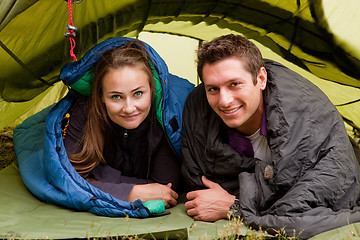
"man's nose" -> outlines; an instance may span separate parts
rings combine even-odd
[[[233,101],[233,96],[229,91],[221,89],[220,92],[220,94],[219,105],[223,107],[227,107],[230,106],[230,105]]]

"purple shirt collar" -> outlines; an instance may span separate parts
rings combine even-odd
[[[249,157],[254,157],[254,153],[252,145],[250,141],[245,136],[235,129],[227,127],[227,131],[229,140],[229,144],[242,156]],[[260,133],[260,134],[266,137],[267,137],[267,126],[265,110],[264,108],[263,113],[261,118]]]
[[[262,135],[266,137],[267,139],[267,125],[266,116],[265,109],[263,109],[262,117],[261,118],[260,133]]]

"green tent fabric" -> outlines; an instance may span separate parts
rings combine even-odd
[[[207,41],[217,36],[231,32],[243,34],[257,43],[263,52],[265,57],[280,58],[281,62],[288,62],[311,73],[320,79],[322,87],[339,110],[346,121],[353,127],[359,128],[360,124],[360,79],[360,47],[358,43],[360,31],[357,25],[360,20],[360,15],[356,13],[360,7],[359,1],[355,0],[336,1],[332,0],[307,0],[287,1],[265,0],[189,0],[185,1],[169,0],[154,0],[150,1],[138,0],[101,0],[73,0],[72,13],[74,24],[78,29],[77,33],[75,53],[79,57],[93,45],[111,36],[121,36],[136,37],[142,32],[169,33]],[[44,0],[2,0],[0,7],[0,64],[1,68],[0,81],[0,115],[12,115],[1,121],[0,127],[10,125],[21,115],[16,109],[21,107],[15,103],[9,107],[9,103],[27,101],[34,98],[58,82],[59,69],[66,63],[72,60],[69,55],[69,42],[64,36],[69,18],[67,1],[61,0],[48,1]],[[37,105],[35,100],[31,106]]]
[[[225,220],[221,220],[214,223],[210,223],[195,221],[191,218],[187,216],[183,201],[170,210],[172,214],[160,217],[143,219],[125,218],[112,218],[99,216],[86,212],[77,212],[42,202],[35,198],[26,188],[22,182],[19,172],[15,165],[11,165],[0,172],[0,239],[64,239],[85,238],[89,239],[98,238],[120,237],[136,235],[140,237],[154,239],[215,239],[228,236],[231,240],[231,234],[236,233],[241,235],[270,237],[271,235],[251,230],[243,225]],[[348,239],[360,239],[360,223],[356,223],[326,232],[313,237],[312,240],[318,240],[325,239],[329,240]]]
[[[98,0],[72,0],[72,18],[77,29],[75,53],[78,58],[98,42],[114,36],[141,37],[146,33],[157,34],[169,34],[192,40],[196,47],[200,41],[208,41],[220,35],[231,33],[243,34],[254,42],[261,50],[264,57],[276,60],[311,80],[323,90],[337,107],[348,127],[349,133],[360,129],[360,45],[358,41],[360,34],[359,21],[360,0],[299,0],[287,1],[265,0]],[[0,0],[0,128],[17,125],[27,117],[62,98],[68,89],[59,81],[59,70],[72,59],[69,54],[70,45],[68,39],[64,37],[69,20],[68,3],[63,0]],[[19,172],[12,166],[0,172],[0,237],[18,233],[25,238],[62,238],[85,237],[84,232],[77,235],[86,224],[94,228],[87,227],[86,236],[95,236],[100,231],[102,237],[108,231],[115,234],[144,234],[144,221],[140,220],[142,225],[136,229],[133,222],[123,227],[119,229],[119,225],[124,223],[125,219],[106,219],[86,213],[77,213],[39,202],[30,195],[21,183]],[[174,220],[162,220],[164,217],[151,221],[147,232],[191,236],[192,221],[185,214],[181,204],[167,217]],[[353,234],[359,238],[360,224],[353,224],[324,234],[323,239],[339,239],[337,234]],[[177,75],[181,76],[193,70],[184,67],[189,61],[174,53],[171,59],[164,58],[167,63],[172,61],[181,69]],[[213,236],[223,226],[223,222],[210,224],[197,223],[198,231]],[[195,51],[184,44],[171,42],[165,42],[171,49],[184,49],[184,51]],[[151,45],[160,43],[160,47],[155,50],[159,52],[165,47],[164,36],[155,37]],[[189,80],[197,83],[195,72]],[[107,231],[107,225],[114,227]],[[150,224],[160,225],[159,229]],[[171,221],[178,224],[171,225]]]

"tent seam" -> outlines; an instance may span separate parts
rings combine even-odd
[[[0,41],[0,45],[4,50],[6,52],[24,69],[34,77],[45,84],[49,86],[50,86],[54,85],[47,82],[47,81],[40,77],[36,76],[36,74],[29,69],[26,65],[26,64],[21,61],[12,51],[8,48],[7,47],[2,41]]]

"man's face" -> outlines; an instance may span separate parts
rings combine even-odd
[[[237,129],[237,130],[246,135],[250,135],[256,132],[260,127],[263,109],[262,90],[266,89],[267,75],[265,68],[260,68],[257,78],[257,84],[254,86],[252,75],[245,69],[243,61],[236,57],[230,57],[212,64],[205,64],[203,68],[203,80],[205,87],[208,103],[228,127]]]

